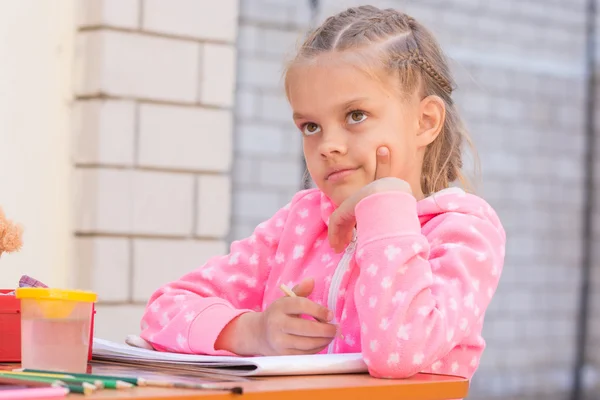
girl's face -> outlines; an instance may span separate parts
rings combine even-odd
[[[303,135],[303,147],[308,169],[316,185],[337,205],[357,191],[374,180],[376,169],[376,151],[381,146],[386,146],[390,149],[392,175],[408,182],[417,198],[421,196],[420,177],[424,149],[433,139],[426,143],[423,138],[422,102],[417,94],[410,98],[402,98],[393,90],[399,86],[398,79],[389,78],[381,80],[372,78],[352,65],[340,63],[315,63],[293,67],[288,73],[288,95],[293,112],[294,122]]]

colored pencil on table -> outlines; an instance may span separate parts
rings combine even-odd
[[[144,378],[117,376],[113,376],[92,374],[68,373],[76,378],[83,377],[100,380],[106,383],[108,381],[114,381],[139,386],[166,387],[174,388],[214,390],[221,391],[228,391],[235,394],[242,394],[243,390],[240,386],[224,386],[216,384],[199,384],[179,382],[174,382],[154,380],[148,380]],[[43,370],[24,369],[23,372],[48,374],[52,374],[54,372]]]
[[[215,384],[199,384],[179,382],[173,382],[157,380],[148,380],[144,378],[135,377],[115,376],[92,374],[87,374],[69,373],[76,377],[85,376],[96,379],[103,380],[110,380],[126,382],[138,386],[165,387],[176,388],[213,390],[222,391],[228,391],[235,394],[242,394],[243,390],[241,386],[226,386]],[[51,371],[24,369],[25,372],[53,373]]]
[[[240,386],[225,386],[218,384],[197,384],[191,383],[179,382],[157,381],[145,380],[145,385],[150,386],[171,388],[194,389],[212,390],[219,391],[226,391],[230,392],[234,394],[243,394],[243,388]]]
[[[1,371],[0,373],[27,376],[31,376],[45,378],[52,378],[64,381],[66,383],[79,383],[86,382],[95,385],[97,389],[102,389],[106,386],[104,384],[101,380],[89,379],[85,379],[83,378],[79,379],[74,376],[70,374],[65,373],[53,372],[52,373],[48,372],[41,373],[35,372],[28,372],[21,370],[14,370],[12,371]]]
[[[14,385],[32,387],[61,387],[62,385],[57,381],[54,383],[50,383],[31,380],[18,379],[6,377],[0,377],[0,384],[7,385]]]
[[[80,379],[88,381],[99,382],[103,384],[104,388],[111,389],[124,389],[131,388],[135,385],[137,385],[137,379],[135,378],[116,377],[99,375],[79,373],[69,373],[71,372],[65,374],[72,378],[76,379]],[[44,370],[23,369],[22,371],[26,373],[41,374],[60,374],[60,373]]]
[[[48,377],[44,377],[20,375],[12,375],[0,373],[0,378],[5,378],[17,380],[23,382],[30,382],[34,381],[48,384],[52,386],[59,386],[67,388],[71,393],[80,393],[86,395],[92,394],[96,390],[96,386],[87,382],[67,383],[62,380],[57,379]]]

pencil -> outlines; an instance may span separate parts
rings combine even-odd
[[[61,373],[57,372],[32,372],[21,370],[14,370],[12,371],[0,371],[0,374],[18,375],[27,377],[28,376],[44,378],[52,378],[60,380],[66,383],[79,383],[86,382],[94,385],[97,389],[101,389],[105,388],[105,384],[100,380],[85,378],[78,378],[70,374]]]
[[[119,377],[112,377],[79,373],[69,373],[62,375],[57,372],[43,370],[23,369],[24,370],[18,370],[28,374],[38,374],[41,376],[45,374],[52,375],[56,374],[56,378],[60,379],[60,377],[70,378],[88,382],[97,385],[99,389],[103,388],[110,389],[127,389],[132,388],[137,382],[129,382]],[[129,380],[135,381],[135,379],[131,378]]]
[[[127,377],[113,376],[92,374],[76,373],[67,373],[76,378],[88,379],[97,380],[103,382],[106,388],[114,388],[119,389],[130,388],[134,386],[141,386],[138,382],[138,378],[131,377]],[[52,371],[42,370],[28,369],[24,369],[23,372],[36,373],[53,373]]]
[[[243,394],[243,388],[240,386],[225,386],[217,384],[199,384],[180,382],[157,381],[149,380],[144,380],[144,384],[148,386],[163,387],[172,388],[195,389],[199,389],[221,391],[226,391],[230,392],[234,394]]]
[[[12,379],[23,382],[30,382],[34,381],[48,384],[51,386],[60,386],[68,389],[72,393],[80,393],[86,395],[92,394],[97,388],[93,385],[89,383],[85,382],[71,383],[67,383],[62,380],[60,380],[48,377],[42,377],[19,375],[11,375],[11,376],[0,373],[0,378],[7,378]]]
[[[30,380],[20,379],[5,377],[0,377],[0,384],[13,385],[32,387],[62,387],[62,385],[57,381],[54,383],[43,382],[34,380]]]
[[[297,296],[293,290],[292,290],[284,284],[282,284],[278,287],[289,297],[297,297]],[[342,335],[340,335],[341,339],[342,339],[345,337]],[[318,319],[316,319],[320,322],[325,322]]]
[[[282,284],[281,283],[280,288],[288,297],[297,297],[297,295],[289,288],[284,284]]]
[[[109,380],[126,383],[133,385],[140,386],[165,387],[195,389],[216,390],[229,391],[235,394],[242,394],[242,388],[238,386],[230,387],[211,384],[192,384],[177,382],[173,382],[153,380],[149,380],[142,378],[134,377],[116,376],[92,374],[69,373],[76,377],[86,377],[105,381]],[[23,371],[30,372],[51,373],[53,372],[42,370],[35,370],[26,369]]]

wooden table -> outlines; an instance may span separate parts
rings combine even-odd
[[[152,387],[137,387],[132,389],[114,390],[101,390],[89,396],[78,394],[69,394],[68,399],[90,400],[101,399],[126,400],[165,400],[169,399],[190,400],[221,400],[225,399],[242,400],[354,400],[362,399],[375,400],[440,400],[463,399],[468,395],[469,381],[465,378],[455,376],[428,374],[418,374],[410,378],[394,380],[373,378],[366,374],[348,374],[346,375],[325,375],[274,377],[256,377],[244,382],[220,382],[219,386],[243,386],[244,393],[239,395],[218,391],[160,388]],[[11,370],[19,367],[19,364],[0,364],[0,370],[4,369]],[[110,370],[91,372],[96,373],[111,374]],[[132,372],[137,370],[131,368]]]
[[[469,383],[467,379],[453,376],[422,374],[403,380],[376,379],[364,374],[355,374],[351,375],[328,375],[284,377],[254,378],[252,382],[234,383],[223,383],[223,385],[242,386],[245,392],[240,396],[224,392],[202,391],[179,389],[149,388],[138,387],[130,390],[102,390],[84,399],[111,399],[162,400],[171,399],[190,400],[194,399],[203,400],[231,399],[248,400],[356,400],[360,399],[377,400],[437,400],[460,399],[467,397]],[[74,394],[67,397],[83,399],[83,396]]]

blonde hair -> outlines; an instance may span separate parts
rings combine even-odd
[[[350,8],[325,20],[321,26],[311,32],[286,70],[285,78],[288,89],[288,71],[294,64],[311,59],[326,53],[334,52],[363,64],[370,72],[382,69],[399,77],[401,88],[404,93],[411,94],[418,89],[422,90],[424,96],[435,95],[443,100],[446,110],[444,123],[440,133],[427,148],[424,157],[421,178],[421,189],[426,196],[448,187],[457,180],[466,190],[471,186],[463,173],[462,145],[466,143],[474,150],[471,140],[451,96],[455,85],[445,57],[437,41],[431,32],[410,16],[393,9],[382,9],[372,6],[359,6]]]

